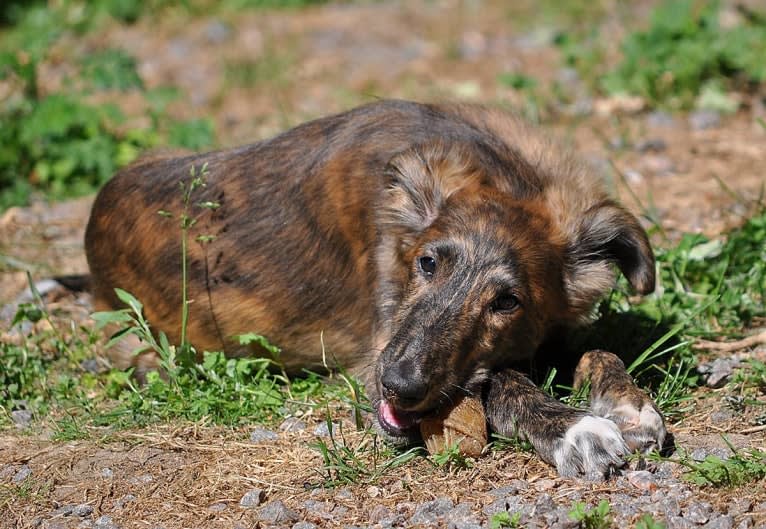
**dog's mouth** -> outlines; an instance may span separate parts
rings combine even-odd
[[[400,410],[387,400],[383,399],[378,403],[377,412],[378,421],[385,431],[390,434],[396,436],[405,436],[409,431],[413,430],[426,415],[426,413]]]

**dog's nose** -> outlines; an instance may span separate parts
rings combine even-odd
[[[385,396],[390,400],[395,401],[402,407],[414,406],[421,402],[426,396],[428,389],[428,382],[419,371],[415,369],[412,361],[408,360],[402,360],[387,367],[384,371],[381,378],[381,383],[384,389]]]

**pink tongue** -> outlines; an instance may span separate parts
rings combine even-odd
[[[401,430],[405,430],[414,424],[413,417],[405,412],[400,415],[399,416],[393,406],[387,401],[383,400],[379,407],[379,414],[381,419],[389,425]]]

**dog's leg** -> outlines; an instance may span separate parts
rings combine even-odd
[[[571,407],[547,395],[523,375],[513,370],[506,370],[494,375],[491,379],[486,394],[485,409],[491,429],[501,435],[512,436],[517,435],[530,442],[542,459],[555,466],[562,476],[581,476],[591,479],[602,479],[609,476],[615,469],[624,465],[624,457],[629,451],[617,426],[614,422]]]
[[[578,388],[589,381],[590,385],[590,409],[596,415],[610,420],[617,424],[630,450],[645,453],[655,449],[661,449],[667,433],[663,418],[656,406],[646,393],[636,386],[621,360],[614,353],[596,350],[585,354],[580,361],[575,372],[574,388]]]

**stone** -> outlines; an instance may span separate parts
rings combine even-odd
[[[478,519],[473,513],[473,505],[464,502],[459,504],[444,515],[444,518],[447,525],[448,529],[481,529],[481,524]]]
[[[19,410],[15,410],[10,413],[12,420],[16,427],[20,428],[24,428],[28,426],[32,420],[33,414],[30,410],[24,409]]]
[[[556,504],[553,499],[549,494],[543,494],[538,497],[535,503],[533,514],[535,516],[537,516],[552,512],[556,509]]]
[[[240,507],[249,508],[259,506],[263,500],[264,494],[263,490],[258,488],[254,488],[245,493],[241,499],[239,503]]]
[[[318,437],[331,437],[331,432],[326,421],[323,421],[315,427],[313,431],[314,435]],[[339,430],[341,424],[334,422],[331,423],[333,436]]]
[[[218,502],[208,506],[208,510],[212,512],[220,512],[225,511],[228,507],[227,503],[222,502]]]
[[[694,523],[682,516],[674,516],[667,519],[667,529],[693,529],[696,527]]]
[[[649,127],[656,128],[672,128],[677,125],[676,121],[670,113],[662,111],[653,111],[648,114],[646,118],[646,123]]]
[[[74,506],[72,510],[72,514],[79,517],[85,517],[90,516],[93,512],[93,507],[88,504],[81,504]]]
[[[747,498],[739,498],[731,500],[727,507],[727,513],[732,516],[741,516],[747,513],[752,509],[753,503],[751,499]]]
[[[277,440],[280,437],[277,433],[262,427],[256,427],[251,431],[250,436],[250,441],[257,444],[266,443]]]
[[[23,465],[15,474],[12,479],[13,483],[17,484],[22,482],[26,480],[32,473],[31,468],[27,465]]]
[[[278,524],[284,524],[298,521],[300,517],[297,513],[289,508],[281,501],[277,500],[265,504],[258,514],[258,520],[263,522],[277,525]]]
[[[721,116],[720,112],[712,110],[698,110],[693,112],[689,116],[689,124],[692,129],[696,131],[704,130],[717,127],[721,124]]]
[[[718,515],[713,518],[709,521],[702,527],[705,529],[733,529],[734,525],[734,520],[732,516],[728,515]]]
[[[683,511],[683,515],[685,519],[692,523],[700,525],[706,523],[710,519],[711,507],[709,503],[705,502],[691,502]]]
[[[279,425],[279,430],[283,432],[297,432],[305,430],[307,426],[305,422],[295,417],[288,417]]]
[[[114,474],[112,469],[110,468],[103,468],[100,474],[102,478],[109,479],[113,478]]]
[[[661,138],[652,138],[644,140],[638,143],[635,147],[637,151],[642,153],[651,152],[662,152],[667,150],[667,143]]]
[[[95,529],[119,529],[119,525],[114,522],[111,516],[103,515],[97,519],[93,527]]]
[[[313,523],[305,521],[301,521],[296,523],[292,526],[292,529],[316,529],[317,525]]]
[[[131,494],[125,494],[115,501],[114,506],[119,509],[123,509],[130,503],[135,501],[136,497]]]
[[[420,504],[416,509],[410,520],[410,524],[415,525],[433,525],[437,524],[438,520],[449,512],[453,508],[453,504],[452,500],[446,497],[441,497],[434,500]]]

